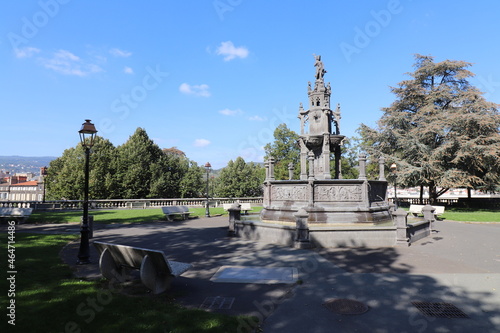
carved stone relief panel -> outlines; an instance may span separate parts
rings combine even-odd
[[[289,186],[285,186],[273,185],[271,189],[271,200],[290,200],[305,201],[307,197],[307,187],[304,185]]]
[[[362,200],[362,189],[361,185],[315,185],[315,191],[314,195],[315,197],[315,201],[335,201],[354,202]]]

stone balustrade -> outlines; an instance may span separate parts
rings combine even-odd
[[[138,203],[143,203],[142,207],[149,208],[159,208],[165,206],[203,206],[207,203],[205,198],[170,198],[166,199],[113,199],[89,200],[90,209],[127,209],[132,207],[136,207]],[[83,205],[83,200],[59,200],[55,201],[0,201],[0,207],[32,208],[35,210],[50,210],[54,209],[69,210],[75,210],[82,209]],[[262,204],[264,198],[260,197],[253,197],[249,198],[209,198],[210,204],[218,207],[225,203],[232,203],[236,201],[243,203],[248,203],[256,205]]]

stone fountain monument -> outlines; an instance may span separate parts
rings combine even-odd
[[[263,206],[259,221],[240,223],[238,234],[246,238],[264,240],[271,242],[291,245],[298,240],[303,240],[317,246],[329,247],[336,246],[385,246],[394,244],[395,227],[392,221],[389,204],[386,199],[387,182],[384,176],[384,160],[379,161],[380,171],[379,180],[368,180],[365,173],[366,155],[359,155],[359,179],[342,179],[341,166],[341,147],[344,137],[340,132],[340,105],[336,106],[335,111],[330,108],[331,86],[324,82],[325,70],[320,56],[315,56],[315,64],[316,70],[314,86],[308,83],[308,99],[309,109],[305,110],[301,102],[299,107],[300,133],[298,143],[300,147],[300,179],[292,179],[294,165],[290,165],[290,180],[275,180],[274,175],[274,161],[272,157],[266,163],[266,179],[264,183]],[[330,168],[333,156],[334,166]]]

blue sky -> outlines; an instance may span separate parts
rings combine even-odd
[[[469,61],[476,76],[471,82],[485,92],[488,100],[500,104],[499,25],[500,1],[428,1],[424,0],[342,1],[185,0],[181,1],[9,0],[2,2],[0,14],[0,104],[2,119],[0,134],[0,155],[45,156],[61,156],[65,149],[75,146],[79,142],[78,131],[85,119],[91,119],[101,135],[117,146],[123,143],[141,126],[161,148],[177,147],[199,164],[210,162],[216,168],[224,167],[229,160],[241,156],[247,161],[262,161],[264,144],[273,141],[272,134],[277,124],[286,123],[292,130],[299,131],[298,108],[300,101],[307,107],[307,82],[314,80],[314,54],[321,55],[327,72],[324,79],[332,85],[332,106],[340,102],[342,110],[341,133],[352,137],[361,122],[373,126],[382,114],[380,108],[389,106],[395,98],[389,88],[407,77],[405,73],[413,71],[414,53],[434,56],[436,62],[447,59]]]

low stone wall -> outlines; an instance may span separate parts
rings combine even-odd
[[[235,221],[235,235],[246,240],[259,241],[265,243],[269,243],[290,246],[294,244],[296,226],[267,223],[255,221]]]
[[[336,227],[309,227],[309,237],[312,245],[316,247],[390,247],[395,245],[396,241],[396,227],[392,226],[380,227],[381,226],[365,227],[338,226]],[[247,240],[257,241],[288,246],[293,246],[296,233],[296,229],[295,225],[283,224],[277,224],[255,221],[236,221],[235,226],[235,232],[237,236]]]
[[[310,238],[312,243],[317,247],[323,247],[327,248],[334,247],[391,247],[395,245],[396,239],[396,226],[381,227],[375,226],[374,227],[354,228],[345,227],[327,228],[310,228]]]
[[[409,239],[410,244],[415,242],[423,238],[430,236],[432,223],[431,221],[420,221],[422,222],[411,223],[413,224],[408,224],[407,233],[407,235]]]
[[[417,241],[430,235],[432,230],[432,224],[434,220],[434,209],[431,205],[426,205],[422,210],[424,216],[424,220],[409,224],[408,223],[408,212],[401,209],[392,212],[397,230],[396,235],[396,245],[403,246],[409,246],[413,243]]]
[[[432,207],[428,206],[426,214],[428,219],[409,224],[407,220],[408,213],[400,209],[393,213],[394,225],[379,226],[375,225],[370,226],[364,225],[327,225],[323,226],[303,224],[300,230],[306,231],[306,241],[310,247],[321,247],[325,248],[340,247],[378,247],[409,246],[415,242],[431,235],[433,219]],[[234,221],[234,235],[247,240],[297,247],[298,225],[305,222],[308,215],[305,211],[303,216],[294,215],[298,220],[297,224],[286,222],[239,221]]]

